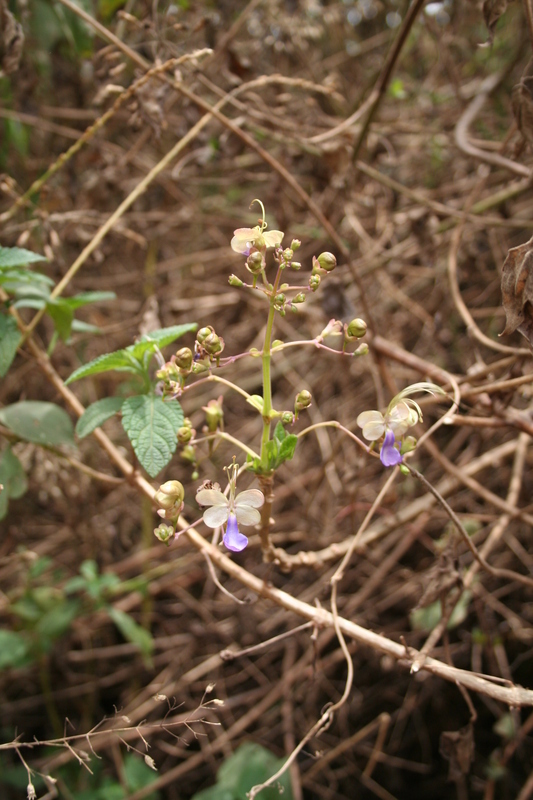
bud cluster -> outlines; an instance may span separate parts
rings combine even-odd
[[[195,373],[199,373],[209,369],[211,362],[215,360],[218,367],[220,356],[224,349],[225,345],[224,339],[218,336],[212,326],[205,326],[198,331],[196,336],[194,362],[191,369]]]
[[[178,481],[174,480],[170,480],[161,485],[155,494],[154,499],[159,507],[157,512],[160,517],[167,520],[177,520],[184,506],[184,499],[185,493],[183,485]]]

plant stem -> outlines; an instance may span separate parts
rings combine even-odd
[[[271,349],[274,317],[275,313],[275,308],[274,304],[280,281],[282,272],[279,266],[270,296],[270,307],[266,327],[262,355],[263,377],[263,429],[261,445],[261,460],[264,467],[266,467],[266,446],[270,438],[272,403],[271,370]]]

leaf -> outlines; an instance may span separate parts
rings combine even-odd
[[[132,793],[150,786],[153,783],[158,780],[158,776],[156,772],[147,765],[143,759],[133,753],[127,753],[124,758],[123,771],[128,790]],[[143,797],[147,800],[154,800],[160,796],[158,792],[153,792],[148,795],[143,793]]]
[[[132,617],[120,609],[110,606],[106,610],[112,620],[126,640],[136,645],[145,657],[149,657],[153,650],[153,639],[150,633],[145,629],[136,623]]]
[[[37,444],[55,446],[65,444],[74,445],[72,421],[66,412],[58,406],[52,403],[41,401],[22,401],[0,409],[0,421],[20,438]]]
[[[24,666],[29,663],[29,643],[23,634],[11,630],[0,629],[0,669],[13,668],[19,668]]]
[[[66,300],[62,298],[47,301],[46,308],[47,312],[54,322],[54,326],[62,340],[67,341],[70,335],[74,316],[74,312]]]
[[[123,371],[137,374],[142,370],[142,366],[132,358],[130,354],[125,350],[120,350],[99,356],[90,362],[80,367],[73,372],[65,382],[67,384],[88,376],[114,370]]]
[[[280,463],[282,463],[293,458],[295,450],[298,443],[298,437],[293,434],[288,434],[281,444],[280,451],[279,455]]]
[[[79,438],[83,438],[102,425],[105,421],[113,416],[121,409],[124,399],[119,397],[108,397],[91,404],[85,411],[79,419],[76,425],[75,432]]]
[[[278,770],[283,760],[278,759],[268,750],[260,745],[249,742],[246,742],[239,747],[234,754],[223,763],[218,772],[218,784],[221,788],[232,789],[236,800],[247,800],[247,794],[253,786],[264,782]],[[280,796],[285,800],[289,800],[293,798],[288,770],[279,778],[279,783],[265,789],[257,795],[258,800],[279,800]],[[283,786],[283,793],[281,796],[279,786]]]
[[[163,348],[172,343],[186,333],[196,331],[197,327],[197,323],[188,323],[186,324],[178,325],[156,330],[144,335],[140,339],[140,343],[151,341],[156,342],[159,348]],[[137,345],[132,345],[129,349],[134,349]]]
[[[108,301],[116,299],[116,294],[111,291],[92,291],[78,294],[72,297],[63,298],[64,302],[68,304],[73,310],[86,305],[101,302]]]
[[[517,330],[526,338],[532,348],[533,346],[533,237],[527,243],[510,249],[503,265],[501,282],[502,296],[502,302],[506,316],[506,326],[500,336],[508,335]]]
[[[14,247],[0,247],[0,268],[22,266],[28,264],[47,260],[45,257],[22,248]]]
[[[176,432],[183,424],[183,411],[177,399],[165,401],[160,397],[153,395],[138,395],[126,399],[122,406],[122,423],[139,461],[151,477],[155,477],[170,461],[177,446],[177,439]]]
[[[21,338],[15,319],[10,316],[2,315],[0,317],[0,377],[4,377],[9,369],[16,354],[17,348],[20,342]]]
[[[10,448],[6,448],[0,459],[0,483],[4,488],[0,493],[0,520],[6,516],[9,499],[17,499],[23,496],[27,490],[28,484],[26,474],[19,459],[15,456]]]

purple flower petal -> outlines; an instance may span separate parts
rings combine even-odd
[[[230,513],[228,519],[226,529],[223,538],[223,542],[227,549],[237,553],[241,551],[248,545],[248,538],[239,532],[237,521],[235,514]]]
[[[395,446],[395,436],[393,432],[389,430],[386,434],[380,453],[380,460],[385,467],[390,467],[398,465],[403,461],[403,457]]]

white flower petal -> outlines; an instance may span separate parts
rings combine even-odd
[[[264,495],[259,489],[251,489],[242,492],[237,495],[235,501],[235,506],[246,505],[256,508],[260,508],[264,503]]]
[[[222,507],[224,506],[216,505],[218,506],[213,506],[205,510],[203,514],[203,520],[206,525],[211,528],[216,528],[222,525],[227,521],[229,514],[229,506]]]
[[[264,231],[262,235],[265,241],[267,247],[278,247],[280,246],[284,236],[284,232],[277,230],[273,230],[269,231]]]
[[[260,513],[257,509],[247,505],[240,505],[235,507],[235,513],[238,523],[244,525],[255,525],[259,523],[261,519]]]
[[[356,421],[357,425],[361,428],[370,422],[379,422],[383,423],[384,419],[382,413],[376,410],[368,410],[370,411],[365,411],[359,414]]]
[[[229,504],[228,498],[219,490],[211,489],[200,489],[196,495],[196,500],[199,505],[204,506],[228,506]]]

